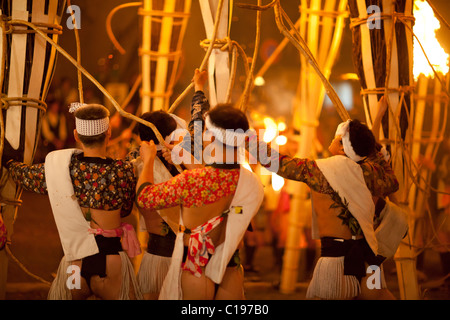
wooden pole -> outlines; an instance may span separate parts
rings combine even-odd
[[[169,15],[161,17],[161,29],[158,50],[158,55],[156,58],[156,65],[154,85],[154,91],[155,95],[153,98],[152,110],[168,109],[166,107],[168,99],[168,93],[166,90],[167,75],[169,63],[169,54],[171,50],[171,45],[172,33],[174,18]],[[164,1],[164,13],[171,13],[175,11],[175,7],[176,1]]]
[[[426,228],[433,229],[433,221],[428,220],[427,209],[427,203],[431,190],[430,180],[431,176],[431,169],[424,165],[419,165],[419,159],[423,158],[430,162],[434,162],[438,148],[445,132],[449,100],[445,93],[446,89],[438,79],[420,74],[416,82],[416,91],[414,97],[414,107],[411,111],[411,121],[413,125],[409,150],[404,151],[410,154],[410,164],[407,176],[407,184],[411,185],[410,189],[404,188],[408,206],[410,231],[407,241],[402,242],[395,256],[401,299],[415,300],[421,298],[417,279],[416,258],[428,241],[422,232]]]
[[[74,32],[76,43],[77,62],[81,65],[81,49],[79,35],[78,28],[81,27],[77,25],[78,21],[77,22],[74,10],[71,14],[73,17]],[[84,97],[82,81],[82,76],[81,72],[77,69],[77,78],[79,97],[79,101],[80,103],[84,103]],[[68,7],[71,7],[71,0],[67,0],[67,3]]]
[[[178,75],[181,69],[178,69],[182,56],[181,52],[183,45],[183,41],[184,37],[188,24],[188,18],[183,18],[178,39],[177,46],[175,50],[179,53],[174,59],[174,63],[172,68],[172,72],[170,76],[169,82],[167,87],[169,91],[173,90]],[[186,17],[190,13],[192,0],[184,0],[184,13]],[[169,97],[165,100],[164,110],[168,111],[169,107]]]
[[[150,95],[151,89],[151,58],[150,54],[151,48],[151,33],[152,31],[151,24],[152,26],[151,17],[149,14],[144,14],[142,17],[142,40],[141,65],[142,82],[141,101],[141,108],[143,113],[151,111],[151,99]],[[152,4],[153,0],[143,0],[143,11],[150,12],[152,8]]]
[[[247,76],[242,96],[240,100],[240,109],[245,112],[248,108],[248,104],[252,88],[254,87],[254,76],[253,76],[256,65],[256,60],[259,53],[260,42],[261,24],[261,11],[257,11],[256,18],[256,34],[254,50],[253,57],[251,63],[250,73]],[[261,0],[257,0],[257,5],[261,5]]]

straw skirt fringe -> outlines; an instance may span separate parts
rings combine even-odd
[[[143,295],[138,283],[136,276],[134,272],[134,268],[131,261],[128,256],[124,251],[120,251],[119,254],[121,258],[122,264],[122,284],[120,292],[119,300],[130,300],[130,289],[134,290],[135,300],[143,300]],[[132,288],[131,287],[132,284]]]
[[[145,252],[142,259],[137,277],[142,293],[159,293],[160,291],[169,268],[171,261],[171,257],[164,257],[152,254]]]
[[[66,284],[68,277],[67,270],[70,265],[65,256],[64,256],[61,261],[58,268],[57,272],[56,277],[53,281],[50,288],[47,299],[50,300],[71,300],[72,298],[71,292],[68,288]]]
[[[351,299],[359,295],[360,291],[360,284],[356,277],[344,275],[344,257],[320,257],[314,270],[313,276],[307,291],[306,298],[309,299],[315,299],[340,300]]]
[[[135,300],[143,300],[143,296],[134,272],[133,265],[125,252],[121,251],[119,254],[121,258],[122,266],[122,284],[119,296],[119,300],[130,300],[129,292],[131,288],[134,290]],[[66,270],[70,266],[70,262],[63,257],[58,268],[56,277],[51,285],[48,296],[48,300],[71,300],[72,298],[71,292],[68,288],[66,283],[69,275]]]

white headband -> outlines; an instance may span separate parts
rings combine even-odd
[[[205,119],[205,125],[206,129],[212,132],[216,139],[227,146],[238,147],[242,146],[245,142],[245,138],[246,132],[241,132],[231,129],[225,129],[215,126],[210,118],[208,114]]]
[[[75,124],[77,133],[83,136],[95,136],[103,133],[107,131],[109,127],[109,116],[101,119],[91,120],[80,119],[75,116]],[[72,103],[68,112],[72,113],[87,104],[77,103]]]
[[[342,138],[342,142],[345,154],[351,159],[356,162],[358,162],[364,159],[366,157],[361,157],[357,155],[352,146],[350,140],[349,125],[351,121],[352,120],[347,120],[346,122],[342,122],[342,123],[338,125],[335,135],[335,136],[340,135]]]

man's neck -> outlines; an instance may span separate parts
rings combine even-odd
[[[106,146],[99,146],[101,147],[97,147],[91,148],[83,147],[83,152],[85,157],[92,157],[105,158],[107,157]]]

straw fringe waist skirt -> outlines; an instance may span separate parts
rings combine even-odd
[[[119,254],[121,258],[122,265],[121,267],[123,280],[119,296],[119,300],[130,300],[129,292],[132,287],[134,290],[135,298],[138,300],[143,300],[142,293],[135,276],[133,266],[128,256],[124,251],[120,251]],[[58,268],[57,274],[50,288],[48,296],[48,300],[71,300],[72,298],[71,292],[67,285],[67,281],[70,275],[67,273],[68,267],[72,264],[63,257]]]
[[[361,289],[359,282],[355,276],[348,275],[344,275],[344,256],[340,257],[322,257],[318,259],[313,275],[312,279],[308,288],[306,296],[307,299],[315,299],[340,300],[351,299],[359,295]]]
[[[149,293],[159,293],[170,266],[171,261],[171,257],[166,257],[152,254],[145,252],[141,262],[140,268],[137,276],[138,280],[141,290],[144,294]]]

